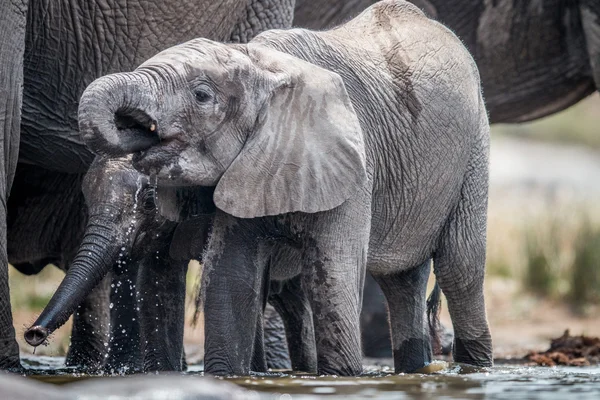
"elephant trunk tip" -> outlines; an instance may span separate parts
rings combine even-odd
[[[49,335],[49,331],[48,329],[38,325],[31,327],[25,331],[24,336],[25,341],[32,346],[37,347],[45,342]]]

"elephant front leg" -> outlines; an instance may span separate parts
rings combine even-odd
[[[2,206],[0,210],[0,370],[20,370],[19,350],[15,337],[10,300],[8,277],[7,234],[7,202],[16,168],[19,150],[23,78],[23,57],[26,32],[28,2],[24,0],[2,2],[0,14],[0,153],[3,157],[0,161],[0,202]]]
[[[392,357],[392,353],[390,331],[388,320],[388,312],[385,297],[379,285],[374,279],[371,274],[367,273],[365,281],[363,296],[363,303],[361,313],[361,330],[363,350],[365,357],[381,358],[388,358]]]
[[[205,372],[214,375],[246,375],[250,372],[253,356],[258,319],[262,314],[265,279],[265,265],[256,261],[257,239],[243,227],[249,222],[236,222],[233,218],[222,214],[218,214],[208,248],[205,254],[203,275],[205,330]]]
[[[141,346],[143,359],[143,367],[145,371],[182,371],[183,343],[185,311],[186,277],[188,261],[176,261],[168,258],[168,245],[161,252],[150,255],[142,261],[138,275],[138,305],[139,309]]]
[[[426,291],[430,268],[429,260],[421,266],[408,270],[385,275],[375,273],[373,276],[380,286],[387,300],[392,337],[392,346],[395,370],[397,373],[414,372],[432,362],[432,351],[428,328],[425,322],[426,304]]]
[[[265,313],[261,312],[256,321],[256,328],[254,336],[253,356],[250,369],[255,372],[267,372],[268,368],[267,363],[267,349],[265,345],[265,333],[264,318],[264,314]]]
[[[109,328],[110,324],[109,311],[110,277],[105,277],[95,289],[91,292],[74,313],[73,326],[71,336],[71,341],[65,362],[67,366],[79,366],[92,371],[102,368],[105,362],[108,349],[106,345],[109,340]]]
[[[111,326],[108,356],[104,368],[106,372],[113,373],[138,372],[142,371],[142,359],[140,345],[140,328],[136,297],[138,268],[132,265],[115,267],[112,279],[110,301],[112,305],[110,309]]]
[[[360,314],[366,257],[366,241],[358,240],[346,241],[347,235],[342,230],[338,234],[322,237],[307,249],[305,256],[305,269],[303,273],[303,286],[308,296],[312,309],[317,355],[317,369],[319,374],[354,376],[362,373],[362,358],[359,314]]]

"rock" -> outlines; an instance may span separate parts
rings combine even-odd
[[[531,352],[525,356],[525,360],[544,366],[568,365],[569,366],[587,366],[600,363],[600,338],[583,336],[571,336],[569,330],[566,330],[562,336],[551,340],[550,348],[544,352]]]

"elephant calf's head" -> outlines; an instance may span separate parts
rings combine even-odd
[[[356,192],[366,179],[365,152],[360,125],[341,78],[336,74],[260,44],[228,45],[197,39],[164,51],[144,63],[134,72],[106,76],[92,83],[82,97],[79,110],[80,128],[84,139],[94,152],[112,155],[134,153],[134,167],[147,174],[156,175],[159,185],[178,186],[215,186],[214,203],[224,211],[239,217],[253,217],[297,211],[314,212],[335,208]]]

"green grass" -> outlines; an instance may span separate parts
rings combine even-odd
[[[553,215],[546,218],[540,224],[527,226],[522,237],[524,243],[522,280],[524,290],[542,296],[562,301],[567,300],[574,306],[576,310],[580,310],[591,304],[600,304],[600,224],[592,220],[584,211],[571,217]],[[567,221],[571,223],[569,227]]]
[[[553,262],[554,257],[550,253],[550,249],[556,245],[557,238],[553,226],[547,230],[546,235],[538,235],[539,231],[530,230],[525,233],[526,258],[525,259],[524,284],[526,288],[539,295],[550,296],[554,294],[558,285],[558,272],[556,266]]]
[[[600,228],[592,226],[592,224],[586,220],[583,224],[575,245],[575,255],[572,267],[570,298],[574,305],[579,307],[584,306],[589,303],[600,303]]]
[[[15,269],[10,266],[9,273],[11,302],[13,309],[32,311],[39,312],[45,307],[64,276],[64,273],[56,267],[49,265],[38,274],[31,276],[23,275]]]

